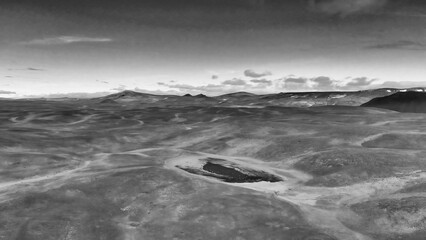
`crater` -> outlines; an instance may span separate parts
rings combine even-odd
[[[210,158],[200,159],[203,164],[199,168],[195,167],[191,167],[175,166],[181,169],[192,174],[204,176],[218,179],[225,182],[232,183],[250,183],[266,181],[267,182],[279,182],[284,180],[277,176],[267,172],[261,170],[249,169],[227,161],[222,159]]]

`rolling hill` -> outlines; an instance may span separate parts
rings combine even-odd
[[[226,94],[218,96],[207,96],[203,94],[194,95],[186,94],[182,96],[174,95],[157,95],[138,92],[128,90],[98,98],[91,99],[94,103],[102,103],[114,101],[114,102],[127,105],[140,104],[147,104],[158,107],[168,106],[172,107],[189,105],[190,106],[219,106],[238,106],[255,107],[270,106],[293,107],[331,106],[337,105],[340,106],[359,106],[375,98],[384,97],[400,92],[414,93],[424,91],[424,88],[403,89],[385,88],[377,89],[358,91],[326,92],[283,92],[275,94],[258,95],[246,92],[238,92]]]
[[[382,108],[402,112],[422,113],[426,113],[426,93],[422,92],[399,92],[392,95],[383,97],[375,98],[361,106],[366,107],[371,107]]]

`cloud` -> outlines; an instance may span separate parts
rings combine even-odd
[[[365,77],[351,78],[347,78],[343,80],[339,80],[333,79],[329,77],[323,76],[309,78],[303,77],[288,76],[281,79],[273,80],[275,86],[282,89],[286,91],[329,91],[352,90],[358,90],[368,88],[378,79],[372,79]]]
[[[12,71],[45,71],[45,69],[30,67],[26,67],[28,68],[10,68],[7,70]]]
[[[208,84],[209,85],[195,86],[187,84],[174,84],[158,83],[159,85],[164,86],[165,86],[172,89],[176,89],[182,92],[213,92],[220,91],[224,89],[224,85]]]
[[[235,78],[231,80],[227,80],[221,83],[224,85],[228,85],[239,86],[243,86],[248,84],[244,81],[245,80]]]
[[[27,67],[27,70],[32,71],[44,71],[44,69],[36,68],[29,67],[28,69]]]
[[[17,94],[15,93],[17,92],[10,91],[0,90],[0,94],[3,95]]]
[[[57,45],[61,45],[77,43],[106,43],[111,42],[114,40],[110,38],[89,37],[77,36],[60,36],[58,37],[46,38],[40,39],[36,39],[25,42],[22,42],[22,44],[27,45],[40,46]]]
[[[269,71],[265,71],[261,73],[256,72],[253,70],[249,69],[244,71],[244,74],[246,77],[257,78],[268,76],[273,74]]]
[[[309,88],[308,83],[309,79],[301,77],[297,78],[298,77],[286,77],[288,78],[284,78],[277,80],[278,84],[278,85],[280,88],[284,88],[285,90],[294,91],[298,91],[305,90]]]
[[[118,92],[122,91],[127,90],[128,87],[124,85],[119,85],[118,87],[110,89],[113,91],[120,91]],[[160,85],[164,83],[159,84],[161,83],[157,83]]]
[[[323,13],[333,15],[338,15],[343,17],[354,14],[366,13],[370,13],[379,10],[387,4],[388,0],[309,0],[309,6],[312,10]]]
[[[263,79],[252,79],[254,80],[250,80],[250,82],[258,84],[270,86],[272,85],[272,81],[271,80]]]
[[[299,78],[289,77],[291,78],[287,78],[283,81],[285,81],[285,83],[292,84],[306,84],[308,80],[309,79],[303,78]]]
[[[331,78],[323,76],[319,76],[321,77],[317,77],[310,80],[315,84],[314,87],[317,90],[330,90],[334,88],[336,83],[336,81],[331,79]]]
[[[220,77],[217,75],[213,75],[212,74],[211,79],[218,79]]]
[[[210,95],[218,95],[233,92],[243,91],[261,94],[273,93],[282,91],[287,92],[301,92],[324,91],[345,91],[362,90],[370,88],[377,88],[378,84],[375,84],[378,79],[374,79],[365,77],[347,78],[339,80],[324,76],[312,77],[298,77],[293,75],[289,75],[285,77],[276,79],[253,79],[248,82],[238,78],[224,81],[219,84],[209,84],[198,86],[187,84],[169,83],[159,82],[158,84],[169,91],[173,91],[178,94],[186,94],[184,93],[197,94],[202,93]]]
[[[241,91],[262,92],[267,85],[259,83],[260,84],[250,84],[241,79],[235,78],[233,79],[224,81],[219,84],[208,84],[199,86],[195,86],[188,84],[172,84],[161,82],[158,83],[158,85],[169,88],[169,89],[177,91],[177,93],[182,94],[186,93],[195,94],[204,93],[210,95],[220,95],[226,93],[236,92]]]
[[[360,78],[355,78],[353,79],[344,86],[347,87],[357,87],[357,88],[361,87],[365,87],[370,85],[375,81],[378,79],[371,79],[364,77],[358,77]]]
[[[426,50],[426,44],[421,43],[413,41],[405,40],[401,40],[399,41],[388,43],[380,44],[369,46],[368,45],[367,49],[394,49],[413,50]]]
[[[374,88],[404,88],[421,87],[426,87],[426,82],[421,82],[407,81],[401,82],[387,81],[380,84],[375,84],[371,86]]]
[[[95,81],[101,83],[105,84],[109,84],[109,82],[107,81],[101,80],[97,80]]]

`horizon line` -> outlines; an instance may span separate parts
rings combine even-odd
[[[227,95],[239,93],[244,93],[257,96],[261,96],[283,94],[297,94],[320,93],[350,93],[370,91],[381,90],[397,90],[401,91],[406,90],[406,91],[418,89],[423,89],[422,92],[426,92],[426,87],[422,87],[418,87],[398,88],[375,88],[359,90],[340,90],[318,91],[284,91],[271,93],[259,94],[246,91],[240,91],[232,92],[216,95],[208,95],[208,93],[200,93],[194,94],[186,93],[180,94],[155,93],[147,91],[131,90],[124,90],[116,92],[80,92],[60,93],[40,94],[39,96],[35,95],[29,95],[21,97],[0,97],[0,100],[16,100],[39,99],[94,99],[107,97],[111,95],[115,95],[126,92],[130,92],[143,94],[157,96],[170,96],[183,97],[188,94],[192,96],[203,95],[207,97],[213,97],[211,98]],[[67,96],[65,95],[78,94],[89,94],[96,94],[105,93],[104,95],[89,97],[77,97]],[[65,96],[50,97],[48,95],[63,95]]]

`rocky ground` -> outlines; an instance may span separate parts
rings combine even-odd
[[[1,100],[0,109],[0,239],[30,240],[59,239],[69,240],[106,239],[298,239],[424,239],[426,232],[426,151],[426,114],[401,113],[373,108],[335,106],[296,108],[276,106],[205,106],[186,104],[158,105],[93,101],[21,101]]]

